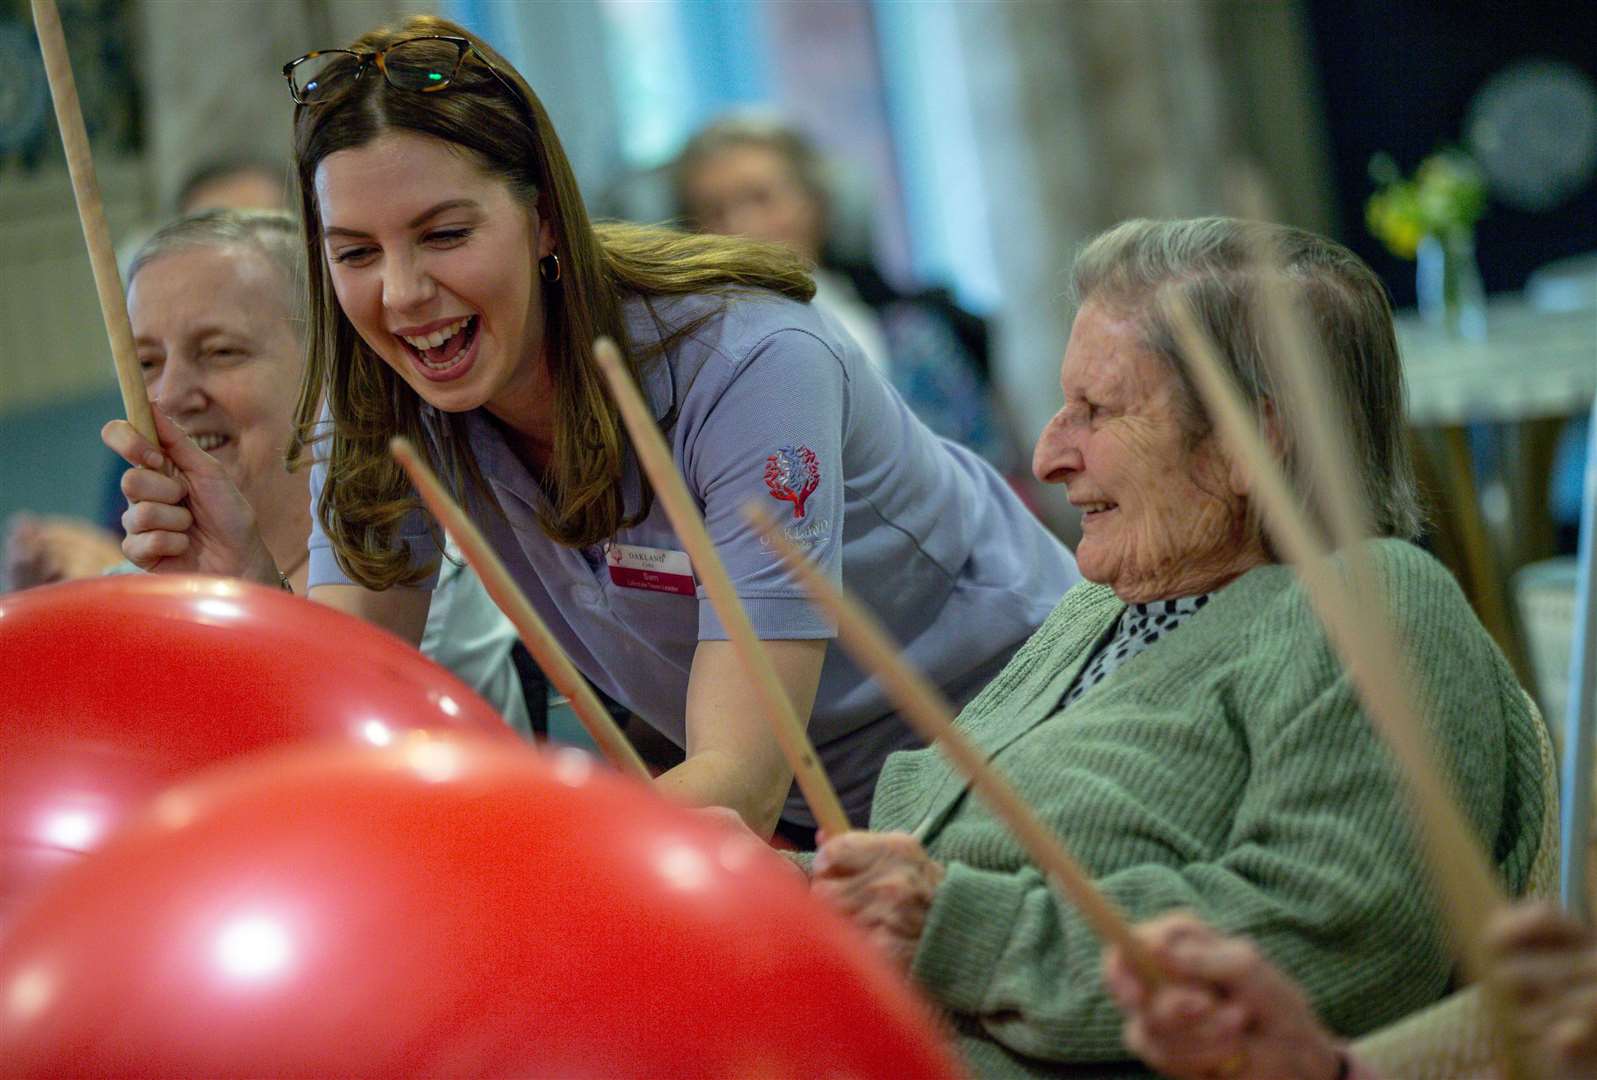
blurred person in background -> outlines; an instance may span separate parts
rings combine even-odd
[[[679,214],[694,229],[725,235],[742,235],[787,246],[814,267],[815,304],[835,319],[934,432],[979,452],[1002,473],[1013,477],[1024,461],[1016,437],[996,405],[991,378],[988,327],[982,319],[958,307],[944,290],[899,291],[887,282],[866,254],[844,255],[833,203],[830,165],[805,135],[773,118],[741,114],[720,119],[694,134],[680,153],[672,173]]]
[[[207,161],[191,171],[180,186],[177,201],[177,215],[186,216],[211,209],[260,210],[291,210],[292,172],[287,162],[274,162],[252,156],[229,156]]]

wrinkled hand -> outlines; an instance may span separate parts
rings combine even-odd
[[[89,522],[65,517],[38,517],[25,513],[17,513],[10,518],[0,563],[0,592],[100,575],[122,562],[122,554],[115,536]]]
[[[929,857],[916,839],[905,833],[875,833],[852,831],[835,838],[824,838],[812,866],[812,890],[862,929],[899,971],[907,972],[913,960],[936,889],[944,879],[944,868]]]
[[[710,806],[691,809],[692,813],[709,820],[726,830],[730,836],[747,841],[751,851],[757,850],[764,853],[760,857],[769,857],[791,874],[796,882],[807,889],[809,882],[809,876],[803,867],[772,847],[748,826],[740,814],[729,807]]]
[[[101,431],[102,442],[133,466],[122,476],[121,487],[130,504],[122,519],[126,535],[121,548],[129,560],[149,572],[194,572],[246,578],[265,584],[277,585],[276,567],[257,530],[253,510],[215,460],[157,409],[153,413],[162,448],[152,447],[126,420],[111,420]],[[169,461],[172,467],[170,474],[164,470]]]
[[[1597,1077],[1597,934],[1566,916],[1554,905],[1544,902],[1518,905],[1494,917],[1487,927],[1486,944],[1493,957],[1493,982],[1507,998],[1519,1043],[1535,1075],[1554,1080]]]
[[[1128,1048],[1160,1073],[1178,1080],[1332,1080],[1341,1065],[1336,1041],[1319,1023],[1301,990],[1264,958],[1249,940],[1223,935],[1189,914],[1175,913],[1140,925],[1134,930],[1167,978],[1156,988],[1147,987],[1117,947],[1105,949],[1105,984],[1126,1015],[1122,1036]]]

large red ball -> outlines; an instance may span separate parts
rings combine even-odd
[[[415,733],[385,750],[306,746],[235,763],[163,794],[136,823],[50,884],[0,945],[0,1072],[12,1076],[668,1077],[951,1077],[957,1071],[922,1007],[850,926],[812,898],[795,872],[752,836],[672,805],[570,750],[554,757],[459,736]]]
[[[223,579],[127,574],[0,595],[0,928],[37,884],[84,853],[148,797],[187,771],[261,747],[316,735],[379,744],[415,727],[470,730],[511,741],[515,737],[491,707],[455,678],[397,638],[352,617],[283,592]]]

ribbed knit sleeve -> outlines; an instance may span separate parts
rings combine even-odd
[[[1441,996],[1452,973],[1394,769],[1288,571],[1273,566],[1246,576],[1177,632],[1139,656],[1067,710],[1015,733],[1015,724],[1036,702],[988,698],[985,712],[960,719],[978,737],[996,732],[996,760],[1134,921],[1185,908],[1226,931],[1246,934],[1305,988],[1329,1026],[1347,1035],[1372,1029]],[[923,822],[872,820],[877,827],[924,827],[927,849],[948,868],[927,918],[912,974],[972,1035],[963,1048],[981,1074],[1030,1074],[1052,1063],[1103,1064],[1092,1075],[1143,1075],[1119,1043],[1120,1017],[1099,983],[1100,944],[1073,908],[1056,898],[1003,827],[974,799],[964,795],[947,813],[922,805]],[[1377,550],[1440,742],[1469,817],[1499,860],[1512,888],[1522,887],[1534,851],[1543,793],[1523,729],[1532,722],[1516,683],[1444,570],[1416,549],[1384,542]],[[921,783],[936,782],[938,769],[919,761]]]

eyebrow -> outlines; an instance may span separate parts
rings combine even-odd
[[[181,337],[185,340],[196,341],[211,337],[221,336],[238,338],[247,336],[243,331],[217,323],[203,323],[195,327],[185,330]],[[163,339],[156,335],[138,334],[134,339],[136,343],[160,344]]]
[[[457,198],[438,203],[410,220],[405,227],[409,229],[414,229],[431,219],[449,210],[464,208],[479,209],[480,205],[476,200],[465,198]],[[331,236],[335,235],[358,238],[370,238],[370,234],[357,230],[336,226],[328,226],[323,229],[324,236]]]

